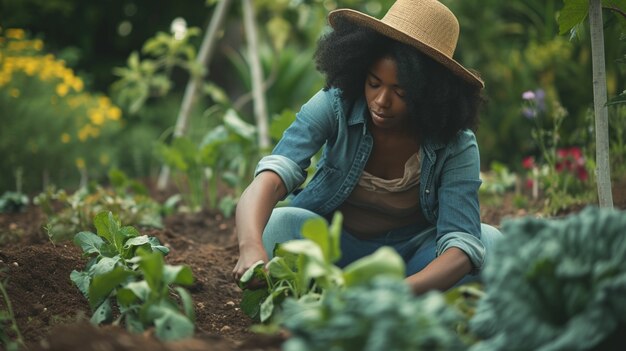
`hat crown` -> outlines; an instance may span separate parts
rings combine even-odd
[[[411,38],[419,41],[438,51],[448,57],[452,59],[456,47],[459,35],[459,24],[454,14],[445,6],[436,0],[397,0],[390,8],[381,21]]]

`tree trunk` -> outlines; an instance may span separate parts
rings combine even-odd
[[[593,80],[595,122],[596,138],[596,174],[599,202],[599,207],[613,207],[610,171],[609,154],[608,112],[606,104],[607,103],[606,78],[602,10],[601,0],[590,0],[589,5],[589,17],[591,38],[592,56]]]
[[[196,60],[203,66],[208,68],[218,38],[218,34],[226,17],[231,0],[221,0],[216,7],[202,42],[200,50]],[[188,124],[189,117],[199,89],[204,77],[194,77],[192,76],[188,82],[185,90],[183,99],[174,130],[173,137],[177,138],[185,134]],[[169,176],[169,166],[163,166],[158,180],[157,187],[160,191],[166,188]]]
[[[242,0],[243,7],[244,23],[248,46],[252,83],[252,88],[254,103],[254,113],[258,131],[258,146],[263,153],[268,150],[270,145],[268,122],[268,116],[263,88],[263,73],[260,62],[258,47],[258,39],[254,15],[254,10],[251,0]]]

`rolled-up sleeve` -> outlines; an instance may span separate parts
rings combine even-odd
[[[481,226],[478,196],[478,190],[481,184],[480,175],[480,162],[479,153],[474,134],[470,132],[465,132],[460,134],[455,143],[449,144],[441,174],[438,191],[439,207],[437,225],[437,257],[451,247],[456,247],[466,253],[472,264],[473,268],[471,273],[476,274],[481,270],[484,262],[485,248],[481,240]]]
[[[270,155],[262,158],[259,162],[255,170],[254,176],[256,177],[258,174],[264,171],[273,171],[281,178],[287,189],[287,194],[289,194],[302,184],[306,178],[306,173],[299,167],[297,163],[286,157],[281,155]]]
[[[327,91],[321,90],[304,105],[296,115],[296,119],[285,131],[282,137],[273,150],[271,155],[263,157],[259,162],[255,170],[255,176],[264,171],[272,171],[279,175],[285,185],[288,195],[298,188],[306,180],[307,170],[311,163],[311,159],[321,148],[336,129],[337,119],[334,113],[332,98],[336,91]]]
[[[461,232],[453,232],[443,235],[437,242],[437,257],[448,249],[455,247],[463,251],[469,258],[472,264],[473,268],[470,274],[478,274],[482,268],[484,262],[485,248],[481,240],[474,235]]]

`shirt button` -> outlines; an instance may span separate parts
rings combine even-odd
[[[429,189],[426,189],[425,191],[428,195],[430,193]]]

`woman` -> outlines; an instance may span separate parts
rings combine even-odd
[[[478,198],[479,178],[479,153],[474,134],[478,121],[477,113],[483,81],[452,59],[459,32],[458,22],[453,14],[436,0],[398,0],[381,21],[348,8],[330,12],[329,22],[334,30],[320,40],[315,56],[318,70],[325,75],[327,86],[304,105],[271,154],[260,161],[255,172],[255,178],[242,195],[236,211],[236,225],[241,255],[232,273],[236,280],[259,259],[268,262],[275,244],[300,237],[301,226],[307,219],[321,216],[327,219],[336,211],[342,211],[344,218],[341,245],[342,257],[338,265],[343,266],[385,245],[394,247],[407,263],[407,282],[417,294],[433,289],[445,290],[459,283],[474,279],[483,265],[486,252],[500,233],[494,228],[480,223]],[[323,153],[314,177],[303,190],[297,189],[304,181],[311,157],[323,147]],[[273,209],[278,201],[295,192],[288,207]]]

